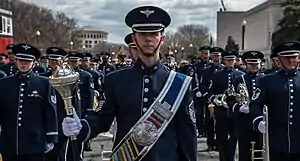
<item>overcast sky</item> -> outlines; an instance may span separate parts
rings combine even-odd
[[[168,30],[176,30],[177,27],[183,24],[200,24],[208,26],[211,32],[215,37],[216,33],[216,15],[221,6],[220,0],[23,0],[29,2],[55,10],[65,12],[68,16],[76,18],[80,26],[87,26],[87,25],[99,28],[109,33],[109,41],[123,43],[124,36],[126,36],[131,30],[125,25],[124,20],[126,13],[131,10],[131,9],[141,5],[154,5],[159,6],[168,11],[172,18],[172,22]],[[267,0],[224,0],[227,10],[242,11],[247,10]]]

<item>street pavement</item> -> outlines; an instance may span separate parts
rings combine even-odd
[[[110,160],[106,158],[108,157],[110,153],[108,153],[112,148],[112,135],[108,133],[104,133],[106,134],[101,134],[96,138],[94,140],[93,139],[91,144],[93,151],[91,152],[85,152],[85,157],[84,161],[108,161]],[[198,161],[218,161],[218,153],[216,152],[200,152],[201,150],[205,150],[207,147],[205,141],[207,140],[204,138],[200,138],[202,139],[198,139]]]

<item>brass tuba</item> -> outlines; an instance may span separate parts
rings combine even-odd
[[[227,90],[225,90],[223,94],[219,95],[220,99],[221,105],[222,106],[226,108],[229,108],[227,102],[228,101],[226,101],[228,96],[235,96],[235,93],[234,86],[230,86]]]
[[[269,155],[269,142],[268,125],[268,107],[266,106],[264,106],[263,111],[263,122],[264,120],[266,124],[264,125],[266,126],[265,128],[266,130],[264,134],[263,135],[263,145],[261,150],[255,150],[255,144],[256,144],[253,140],[251,143],[252,147],[251,148],[251,161],[259,160],[268,161],[270,160]],[[261,153],[262,155],[262,157],[255,157],[256,152],[257,153]]]

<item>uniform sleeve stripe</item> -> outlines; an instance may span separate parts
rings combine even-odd
[[[83,119],[81,120],[84,121],[86,124],[88,128],[88,132],[86,136],[86,137],[83,142],[87,141],[89,138],[91,133],[91,129],[89,124],[87,120]]]
[[[237,104],[236,102],[233,106],[232,111],[235,112],[235,108]]]
[[[211,99],[215,96],[213,95],[208,99],[211,101],[213,101]]]
[[[207,95],[208,93],[207,92],[203,94],[203,97]]]
[[[58,132],[49,132],[47,133],[45,134],[47,135],[58,135]]]
[[[254,124],[257,120],[262,119],[263,119],[263,116],[260,116],[256,117],[253,121]]]

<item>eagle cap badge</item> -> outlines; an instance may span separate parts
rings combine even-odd
[[[31,47],[27,45],[23,45],[22,47],[26,50],[30,49]]]
[[[142,10],[140,11],[141,13],[146,15],[147,18],[152,14],[154,13],[154,10],[150,10],[147,8],[146,10]]]

